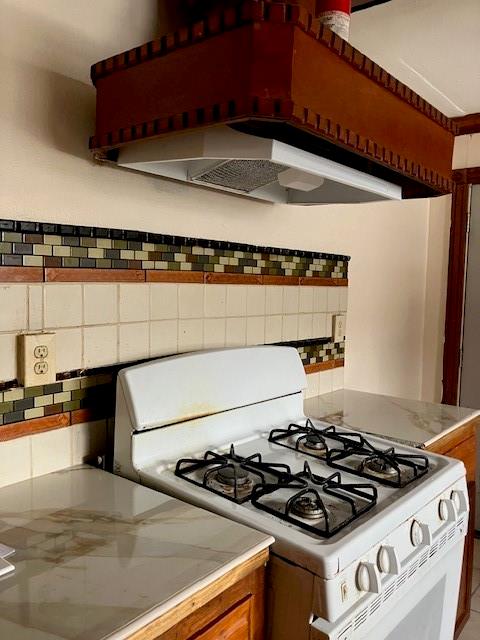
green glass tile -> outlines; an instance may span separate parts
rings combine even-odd
[[[103,268],[108,269],[112,268],[112,260],[108,259],[97,259],[96,262],[96,268]]]
[[[127,249],[128,245],[127,241],[123,240],[113,240],[113,248],[116,249]]]
[[[80,400],[74,400],[63,403],[63,410],[64,412],[69,411],[74,411],[80,409]]]
[[[44,394],[44,387],[45,386],[41,385],[40,386],[30,387],[25,388],[25,392],[24,394],[25,398],[35,397],[40,396]]]
[[[0,254],[11,254],[12,252],[12,243],[6,242],[0,242]]]
[[[68,268],[75,268],[79,266],[79,259],[75,257],[66,257],[62,258],[62,266]]]
[[[84,257],[88,257],[88,249],[85,247],[72,247],[71,253],[72,257],[78,257],[76,258]]]
[[[95,238],[87,237],[83,237],[80,239],[80,243],[81,247],[96,248],[97,246],[96,240]]]
[[[4,402],[0,403],[0,412],[1,414],[5,414],[13,411],[14,407],[14,402],[12,401],[10,402]]]
[[[76,389],[78,390],[74,390],[71,392],[72,400],[80,400],[84,398],[85,398],[87,393],[85,389]]]
[[[6,242],[22,242],[22,235],[21,233],[11,232],[4,232],[3,236],[3,240]]]

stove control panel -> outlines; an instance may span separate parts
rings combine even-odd
[[[316,590],[319,604],[317,609],[329,620],[337,619],[356,606],[361,601],[379,603],[387,600],[396,589],[415,578],[437,561],[449,546],[462,540],[467,530],[469,508],[465,480],[461,479],[431,500],[412,517],[406,520],[385,538],[356,561],[339,573],[335,578],[327,580],[318,579]]]

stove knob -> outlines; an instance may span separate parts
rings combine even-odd
[[[359,564],[356,577],[357,584],[357,588],[361,591],[373,593],[380,593],[381,589],[381,581],[379,572],[374,563],[364,562]]]
[[[450,521],[455,522],[457,517],[456,509],[453,500],[442,499],[439,503],[439,517],[441,521]]]
[[[457,513],[462,513],[468,511],[468,504],[466,500],[464,492],[457,490],[453,490],[450,496],[450,500],[452,501]]]
[[[427,524],[423,524],[415,520],[414,520],[412,524],[410,535],[412,544],[415,547],[422,545],[432,545],[432,538],[429,526]]]
[[[386,545],[379,548],[377,560],[378,567],[381,573],[393,575],[398,575],[400,572],[400,562],[398,556],[394,547]]]

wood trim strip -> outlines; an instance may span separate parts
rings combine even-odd
[[[456,127],[456,135],[462,135],[480,133],[480,113],[472,113],[464,116],[451,118]]]
[[[195,594],[187,598],[180,604],[172,609],[150,624],[144,627],[129,637],[129,640],[156,640],[160,636],[182,620],[215,598],[219,597],[223,592],[248,576],[255,571],[262,567],[268,562],[269,554],[269,550],[265,549],[237,567],[228,572],[223,576],[219,578],[209,585],[200,590]]]
[[[465,265],[467,246],[467,234],[469,210],[469,198],[470,188],[467,183],[455,184],[452,201],[447,289],[443,370],[443,391],[442,402],[446,404],[457,405],[459,393],[459,381],[460,355],[462,335],[465,281]]]
[[[156,282],[179,283],[204,283],[204,272],[187,271],[149,270],[146,273],[146,282]]]
[[[44,432],[69,426],[71,417],[69,412],[47,416],[4,425],[0,428],[0,442],[8,441],[20,437]]]
[[[204,275],[206,284],[239,284],[258,285],[265,284],[263,280],[264,276],[252,274],[241,274],[219,273],[211,272]]]
[[[480,167],[471,167],[473,168],[468,168],[456,170],[453,173],[453,178],[454,182],[462,184],[468,183],[469,184],[480,184]]]
[[[329,370],[344,367],[344,359],[338,359],[319,363],[315,363],[306,365],[304,367],[306,374],[310,374]]]
[[[45,268],[45,282],[145,282],[145,271],[136,269],[108,269],[86,268]]]
[[[23,283],[42,282],[44,278],[43,267],[30,267],[24,266],[14,267],[2,266],[0,269],[0,282]]]
[[[25,267],[0,267],[0,282],[13,283],[64,282],[87,282],[106,283],[113,282],[142,283],[147,282],[225,284],[271,285],[292,286],[322,286],[326,287],[341,286],[348,286],[350,280],[343,278],[327,278],[272,275],[242,274],[186,271],[122,269],[70,268],[57,268]]]

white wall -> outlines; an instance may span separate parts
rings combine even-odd
[[[426,313],[426,284],[438,292],[445,262],[443,250],[428,253],[428,237],[433,235],[429,201],[303,208],[270,205],[92,164],[86,147],[94,126],[94,90],[87,82],[89,66],[96,60],[151,38],[155,32],[155,2],[147,0],[83,0],[79,3],[60,0],[0,0],[2,94],[0,104],[0,205],[1,217],[121,227],[278,246],[346,253],[352,255],[347,352],[346,385],[357,389],[430,399],[437,395],[437,367],[424,366],[424,358],[441,349],[443,330],[440,322],[432,323]],[[443,198],[431,208],[442,227],[447,207]],[[426,346],[424,327],[433,327]]]

